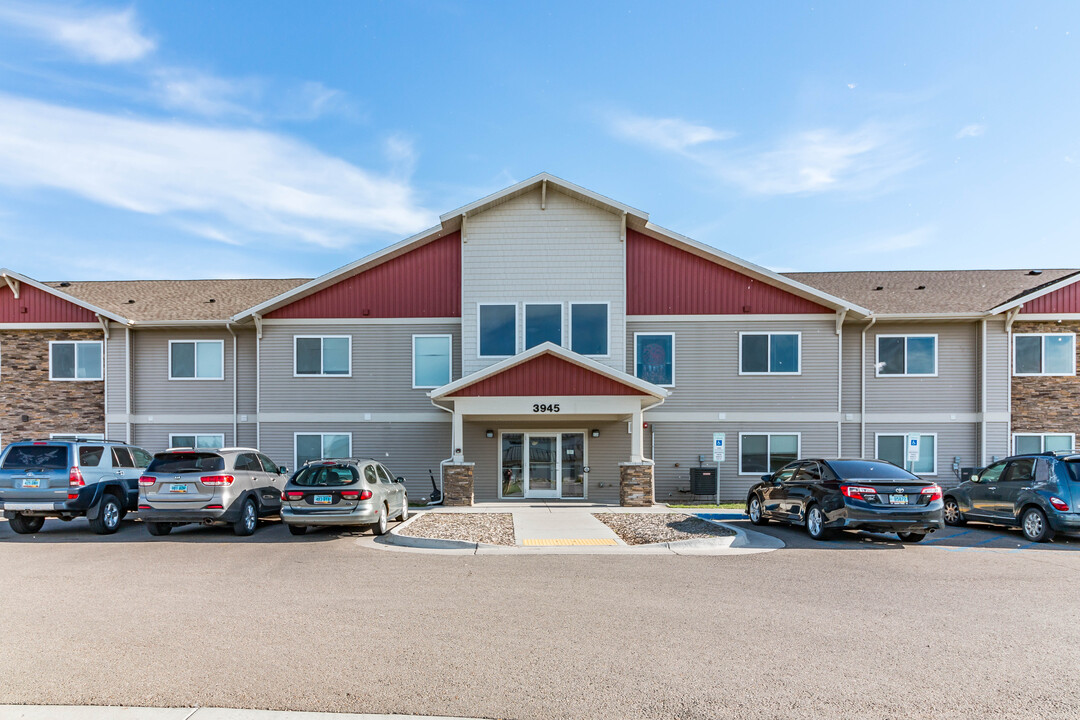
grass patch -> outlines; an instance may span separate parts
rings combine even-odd
[[[730,503],[723,503],[717,504],[713,503],[707,504],[675,504],[669,503],[667,507],[682,509],[707,510],[717,510],[721,509],[734,510],[745,510],[745,503],[735,502]]]

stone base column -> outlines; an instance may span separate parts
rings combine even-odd
[[[443,505],[448,506],[472,506],[474,502],[474,463],[443,464]]]
[[[619,464],[620,472],[620,505],[631,507],[647,507],[652,506],[654,501],[653,478],[653,462],[625,462]]]

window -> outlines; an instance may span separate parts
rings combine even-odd
[[[238,471],[258,472],[262,472],[261,464],[255,455],[250,453],[241,453],[235,458],[234,465],[234,469]]]
[[[801,333],[744,333],[740,332],[740,374],[800,374],[800,355]]]
[[[49,343],[50,365],[50,381],[90,381],[103,379],[103,354],[101,341],[54,341]]]
[[[79,449],[79,465],[82,467],[98,467],[104,455],[104,447],[98,446],[81,446]]]
[[[878,459],[884,460],[918,475],[937,475],[936,458],[936,434],[928,434],[911,433],[907,434],[876,434],[876,454]],[[907,455],[908,439],[914,436],[919,437],[919,461],[907,461]]]
[[[114,446],[111,449],[113,464],[113,468],[131,468],[136,467],[130,453],[127,448]]]
[[[263,470],[268,473],[279,474],[279,466],[269,458],[262,454],[258,454],[257,457],[262,466]]]
[[[294,376],[351,376],[351,336],[294,336]]]
[[[571,303],[571,321],[570,325],[571,347],[573,351],[583,355],[606,356],[609,352],[609,342],[608,303]]]
[[[104,434],[100,433],[50,433],[50,439],[75,441],[84,440],[105,440]]]
[[[323,487],[340,486],[354,484],[359,480],[359,475],[355,468],[343,465],[331,466],[324,466],[320,465],[302,469],[292,481],[296,485],[308,487],[314,486]]]
[[[379,477],[380,482],[387,484],[393,483],[388,471],[382,466],[376,466],[377,473]]]
[[[413,388],[436,388],[451,382],[451,347],[452,343],[450,335],[413,335]]]
[[[373,465],[368,465],[364,467],[364,472],[365,480],[370,484],[377,484],[378,480],[376,472]]]
[[[937,372],[936,367],[937,353],[936,349],[937,335],[877,335],[877,376],[935,376]]]
[[[801,438],[799,434],[740,433],[740,456],[739,475],[757,475],[774,472],[797,459],[800,453],[800,444]]]
[[[674,386],[673,358],[674,352],[674,337],[673,333],[655,334],[635,333],[635,370],[637,378],[662,386]]]
[[[224,380],[223,367],[224,340],[199,340],[197,341],[169,341],[170,353],[169,380],[188,379]]]
[[[1014,454],[1032,454],[1053,451],[1071,451],[1075,449],[1074,434],[1034,433],[1018,433],[1013,435]]]
[[[345,433],[295,433],[294,440],[296,468],[300,468],[309,461],[327,458],[346,458],[351,456],[351,434]]]
[[[152,460],[152,456],[143,449],[135,447],[130,447],[129,449],[133,457],[136,467],[141,468],[146,468]]]
[[[513,304],[480,304],[478,310],[479,357],[504,357],[516,354],[517,340],[517,330],[516,323],[517,307]]]
[[[1075,359],[1076,355],[1075,334],[1058,333],[1060,334],[1018,334],[1014,336],[1014,375],[1022,376],[1029,375],[1075,375]]]
[[[225,446],[225,441],[224,434],[169,434],[169,446],[179,448],[217,449]]]
[[[557,345],[562,345],[562,304],[525,304],[525,351],[545,342],[551,342]]]

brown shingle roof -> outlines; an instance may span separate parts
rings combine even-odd
[[[233,315],[304,283],[307,279],[221,279],[213,280],[94,281],[50,282],[46,284],[87,302],[131,320],[144,322],[165,321],[225,320]]]
[[[880,314],[903,313],[972,313],[983,312],[1080,271],[1075,269],[1044,270],[1036,276],[1026,270],[893,271],[822,272],[818,273],[784,273],[787,277],[845,299]]]

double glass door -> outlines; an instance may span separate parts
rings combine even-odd
[[[508,498],[520,497],[529,498],[583,498],[585,494],[585,481],[584,432],[503,432],[501,436],[501,497]]]

